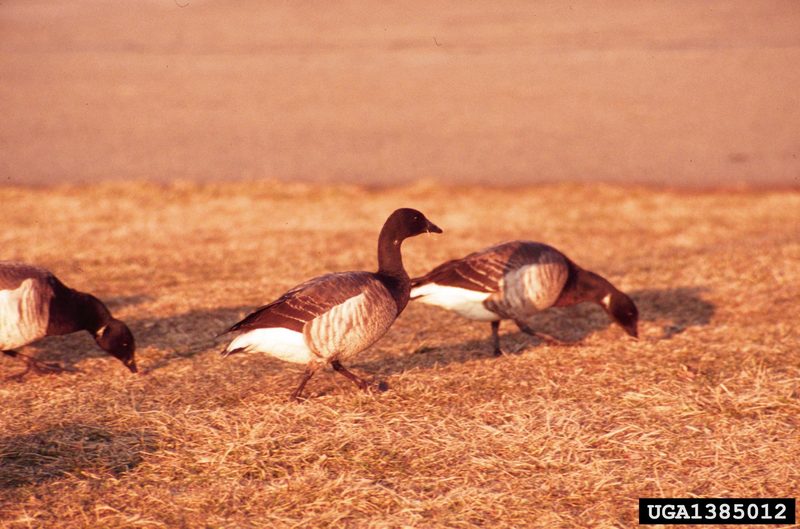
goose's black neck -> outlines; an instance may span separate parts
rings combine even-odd
[[[388,290],[395,301],[399,314],[408,303],[410,295],[410,279],[403,265],[401,251],[401,247],[404,237],[399,236],[393,225],[385,225],[381,231],[378,243],[378,259],[379,267],[376,275]]]
[[[399,236],[396,229],[393,225],[385,225],[380,233],[378,241],[378,274],[407,281],[409,278],[402,262],[401,247],[404,238]]]
[[[560,296],[554,305],[557,306],[568,306],[584,302],[591,302],[600,303],[605,296],[616,291],[616,289],[611,283],[601,276],[593,272],[581,268],[568,260],[569,270],[569,275]]]
[[[48,327],[48,334],[59,335],[84,330],[94,335],[112,319],[110,312],[100,300],[90,294],[84,293],[58,284],[54,290],[54,296],[51,302],[50,312],[51,316]]]
[[[81,315],[81,324],[83,329],[95,335],[97,331],[108,323],[112,318],[110,313],[104,304],[97,298],[89,294],[77,292],[78,299],[81,306],[79,312]]]

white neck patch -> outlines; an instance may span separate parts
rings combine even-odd
[[[610,306],[611,298],[611,294],[609,293],[604,297],[602,298],[601,303],[604,307],[609,308]]]

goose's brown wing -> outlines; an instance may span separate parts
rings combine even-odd
[[[258,328],[283,327],[302,333],[305,325],[339,305],[373,287],[377,280],[374,274],[367,272],[345,272],[324,275],[309,280],[293,288],[274,301],[261,307],[230,328],[227,332],[252,330]]]
[[[451,260],[441,264],[422,277],[412,279],[412,288],[431,283],[439,285],[457,287],[480,292],[495,292],[499,287],[499,282],[503,277],[505,266],[505,261],[497,256],[490,254],[476,258],[477,254],[471,254],[463,258]]]
[[[448,261],[438,266],[425,275],[412,280],[412,287],[433,283],[439,285],[456,287],[481,292],[496,292],[500,289],[501,281],[508,272],[527,265],[540,262],[549,255],[557,254],[562,255],[557,250],[545,244],[527,241],[514,241],[496,245],[473,253],[459,259]]]

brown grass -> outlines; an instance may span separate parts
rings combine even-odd
[[[3,258],[35,262],[51,268],[69,284],[101,295],[137,335],[142,376],[130,376],[117,361],[100,353],[86,334],[49,339],[28,349],[40,357],[61,360],[81,372],[0,385],[0,525],[11,527],[629,527],[635,525],[638,496],[796,496],[800,486],[800,353],[797,320],[800,291],[800,193],[679,194],[634,188],[562,186],[499,190],[421,186],[378,191],[355,188],[244,184],[218,186],[110,184],[90,188],[0,189]],[[248,311],[301,280],[329,270],[374,269],[376,231],[387,214],[397,206],[417,206],[446,231],[443,235],[414,238],[405,245],[405,260],[411,274],[496,241],[520,237],[548,241],[633,294],[642,311],[641,341],[628,340],[598,309],[588,306],[544,314],[535,321],[543,331],[583,343],[554,348],[504,327],[505,358],[489,357],[488,325],[472,323],[436,309],[411,304],[387,336],[354,362],[355,371],[386,378],[392,387],[385,395],[363,395],[344,379],[326,371],[309,382],[310,400],[298,405],[286,402],[301,370],[258,356],[220,359],[214,335]],[[11,375],[22,366],[3,358],[0,375]]]

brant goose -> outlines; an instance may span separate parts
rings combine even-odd
[[[30,369],[42,373],[62,372],[63,368],[57,364],[42,362],[13,350],[48,336],[62,335],[84,330],[90,332],[101,348],[121,361],[132,372],[137,372],[134,356],[135,344],[133,335],[125,323],[112,317],[105,305],[98,299],[90,294],[80,292],[66,286],[48,270],[23,263],[0,261],[0,349],[8,356],[26,358],[27,370],[13,377],[21,379]]]
[[[581,268],[556,249],[545,244],[527,241],[514,241],[496,245],[439,265],[426,275],[412,280],[411,298],[453,311],[468,319],[491,322],[494,355],[501,355],[498,332],[500,320],[512,319],[522,331],[548,341],[562,343],[554,338],[531,329],[525,322],[533,313],[555,306],[568,306],[588,301],[598,303],[630,336],[637,338],[638,310],[631,298],[598,274]]]
[[[405,208],[394,211],[385,222],[378,239],[378,272],[347,272],[326,274],[307,281],[293,288],[274,301],[258,309],[223,333],[240,332],[222,353],[224,357],[239,352],[256,352],[265,353],[282,360],[306,365],[305,372],[291,398],[297,401],[309,379],[325,362],[363,390],[368,390],[368,383],[345,368],[341,363],[368,347],[382,337],[409,301],[410,281],[402,263],[401,246],[404,239],[427,232],[442,233],[441,229],[432,223],[419,211]],[[380,382],[379,389],[387,389],[385,382]]]

